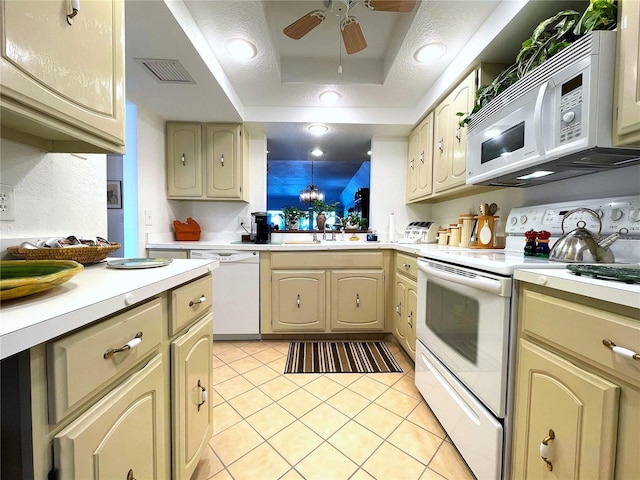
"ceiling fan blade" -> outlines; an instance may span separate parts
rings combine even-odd
[[[346,51],[349,54],[357,53],[367,47],[367,43],[361,28],[355,17],[347,17],[341,27],[342,36]]]
[[[365,0],[365,5],[369,8],[375,11],[400,12],[408,12],[412,11],[416,4],[416,0]]]
[[[283,29],[283,33],[289,37],[297,40],[308,34],[313,29],[322,23],[326,17],[324,12],[320,10],[316,10],[309,13],[300,18]]]

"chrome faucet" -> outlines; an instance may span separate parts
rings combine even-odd
[[[323,232],[322,239],[326,241],[326,222],[325,225],[323,227]]]

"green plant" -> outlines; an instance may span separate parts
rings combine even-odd
[[[522,43],[522,47],[516,58],[515,63],[505,69],[491,84],[482,86],[477,90],[474,108],[471,112],[459,112],[455,115],[460,116],[459,125],[464,127],[470,120],[473,115],[506,89],[535,68],[568,46],[582,36],[594,30],[608,30],[616,28],[617,10],[617,0],[591,0],[589,6],[581,16],[578,12],[571,10],[562,11],[540,23],[529,38]]]
[[[365,218],[361,218],[361,215],[355,211],[354,207],[349,207],[347,216],[343,220],[343,224],[346,228],[349,225],[356,225],[358,229],[362,230],[366,229],[367,220]]]
[[[326,203],[320,200],[314,200],[310,210],[317,214],[322,213],[327,213],[334,212],[339,202],[330,203]]]
[[[285,227],[295,223],[301,219],[306,219],[308,216],[308,212],[301,210],[294,206],[290,207],[284,207],[281,214],[279,215],[283,217],[285,223]]]

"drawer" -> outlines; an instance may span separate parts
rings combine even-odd
[[[345,253],[339,252],[313,251],[306,251],[304,252],[285,252],[273,253],[271,259],[271,265],[272,269],[281,268],[321,268],[325,269],[342,268],[383,268],[384,264],[384,257],[382,252],[373,252],[349,251]]]
[[[603,340],[610,340],[617,345],[640,353],[640,323],[637,319],[599,309],[591,306],[525,289],[521,297],[522,325],[523,332],[537,337],[561,350],[577,356],[584,361],[610,372],[616,376],[629,379],[635,384],[640,384],[640,361],[624,357],[614,352],[603,344]]]
[[[417,257],[402,253],[397,252],[395,258],[395,262],[396,272],[401,272],[411,278],[416,280],[417,274]]]
[[[172,336],[199,318],[211,308],[212,304],[212,296],[213,288],[211,274],[184,285],[175,289],[171,293],[171,316],[169,324],[169,335]]]
[[[166,317],[162,301],[158,298],[118,315],[85,328],[47,344],[47,363],[49,420],[51,424],[57,423],[92,394],[96,392],[132,367],[160,344]],[[141,342],[136,346],[114,354],[109,358],[104,358],[106,350],[121,348],[133,340],[138,332],[142,332]]]

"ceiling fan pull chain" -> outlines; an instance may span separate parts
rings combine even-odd
[[[342,75],[342,71],[341,56],[342,51],[341,46],[342,48],[341,31],[341,22],[339,22],[338,25],[339,34],[338,38],[339,48],[339,63],[337,73],[338,71],[338,75]]]

